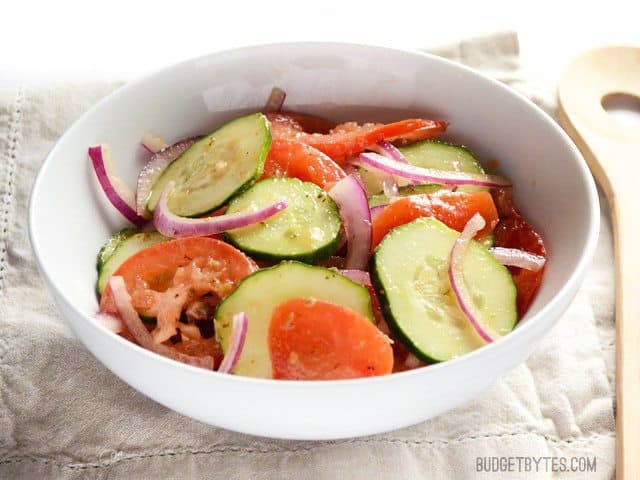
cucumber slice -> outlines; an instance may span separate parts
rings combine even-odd
[[[379,194],[383,189],[382,183],[379,178],[376,174],[364,168],[360,167],[356,167],[361,180],[364,186],[365,192],[369,195]]]
[[[188,217],[198,216],[214,210],[223,205],[231,197],[250,184],[262,174],[264,164],[271,142],[269,124],[265,116],[259,113],[239,118],[230,122],[195,143],[169,165],[153,187],[147,203],[148,211],[153,211],[164,188],[169,181],[175,181],[175,186],[168,199],[168,205],[171,211],[177,215]]]
[[[367,289],[333,270],[292,261],[285,261],[273,267],[262,269],[245,278],[236,288],[218,307],[214,321],[216,337],[225,352],[229,339],[233,315],[240,312],[245,312],[249,319],[247,335],[242,353],[233,371],[236,375],[264,378],[272,378],[272,369],[267,339],[273,308],[286,300],[294,298],[315,298],[348,307],[374,321],[370,300],[370,295]]]
[[[339,248],[341,219],[337,205],[326,192],[314,184],[293,178],[279,178],[275,177],[260,181],[232,201],[227,210],[228,214],[254,210],[285,199],[288,203],[287,208],[262,222],[227,232],[226,238],[237,247],[250,255],[263,260],[275,261],[290,259],[314,263],[329,257]]]
[[[451,171],[456,171],[474,173],[484,173],[483,168],[468,148],[460,145],[451,144],[435,140],[423,140],[398,148],[409,162],[414,165],[425,168],[430,168]]]
[[[100,264],[100,257],[105,249],[110,249],[109,245],[115,241],[116,237],[121,237],[124,231],[115,234],[102,248],[99,255],[98,272],[98,278],[96,288],[99,297],[104,290],[110,277],[125,260],[134,254],[148,247],[171,239],[157,232],[135,233],[131,232],[126,238],[121,239],[108,258]]]
[[[390,232],[376,249],[372,261],[372,281],[380,297],[385,317],[393,333],[422,361],[445,361],[468,353],[484,345],[484,341],[479,337],[460,309],[450,286],[448,275],[449,257],[453,245],[459,234],[433,218],[420,218],[408,224],[398,227]],[[514,328],[517,320],[516,287],[508,270],[494,259],[487,249],[473,240],[464,260],[464,277],[473,298],[485,322],[503,336]]]
[[[137,232],[135,228],[130,227],[121,230],[111,236],[109,240],[102,246],[97,256],[96,268],[99,272],[104,265],[122,242]]]
[[[443,185],[433,184],[422,184],[420,185],[411,185],[399,187],[398,191],[400,197],[421,194],[427,194],[432,193],[441,189]],[[369,206],[372,207],[389,204],[390,198],[383,194],[377,194],[371,196],[368,198]]]
[[[413,165],[425,168],[430,168],[449,171],[455,171],[471,173],[486,173],[481,165],[468,148],[460,145],[451,144],[435,140],[424,140],[399,148],[399,149],[408,161]],[[458,190],[465,191],[487,191],[487,187],[460,186]]]

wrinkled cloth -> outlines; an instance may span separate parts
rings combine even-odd
[[[0,478],[108,478],[317,479],[564,478],[610,479],[614,471],[614,353],[615,349],[612,244],[607,208],[603,200],[602,228],[595,260],[581,289],[568,311],[526,362],[513,370],[471,403],[416,426],[371,437],[321,442],[280,441],[243,435],[205,425],[171,411],[130,388],[97,362],[70,332],[39,277],[28,242],[27,221],[28,197],[38,168],[62,132],[84,111],[119,85],[115,84],[82,84],[0,91]],[[501,34],[429,50],[475,68],[512,86],[554,114],[554,86],[534,85],[519,67],[517,35]],[[595,473],[558,473],[542,459],[538,471],[478,472],[478,457],[563,457],[567,463],[579,456],[597,459]]]

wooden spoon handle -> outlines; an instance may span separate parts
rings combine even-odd
[[[637,212],[638,196],[636,192],[626,192],[622,189],[616,192],[612,207],[616,264],[616,398],[617,409],[616,413],[617,447],[617,478],[629,480],[640,478],[640,254],[640,219]]]
[[[631,480],[640,479],[640,215],[638,209],[640,202],[640,128],[620,126],[602,107],[602,98],[610,94],[629,94],[640,98],[640,49],[631,47],[606,47],[588,52],[577,59],[570,65],[560,83],[559,92],[561,123],[584,155],[596,179],[605,192],[611,209],[614,235],[616,276],[616,474],[618,479]]]

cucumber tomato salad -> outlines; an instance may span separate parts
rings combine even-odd
[[[209,133],[168,143],[148,133],[141,141],[149,156],[139,175],[135,193],[116,175],[107,144],[92,146],[88,152],[99,183],[110,202],[133,226],[115,233],[98,252],[96,285],[100,306],[96,319],[104,326],[147,349],[180,362],[228,374],[291,380],[330,380],[385,375],[459,357],[507,335],[525,313],[541,282],[547,255],[542,239],[514,206],[510,180],[487,173],[469,148],[436,139],[448,126],[447,122],[416,118],[385,124],[348,122],[339,124],[308,114],[281,110],[285,92],[275,88],[263,111],[238,118]]]

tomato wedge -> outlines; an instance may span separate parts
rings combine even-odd
[[[273,311],[268,336],[269,346],[274,378],[296,380],[324,380],[357,378],[389,374],[393,368],[393,352],[388,338],[367,318],[352,310],[335,304],[314,299],[296,298],[278,305]]]
[[[113,274],[123,278],[135,309],[143,315],[156,318],[158,327],[151,333],[157,343],[166,341],[177,333],[178,323],[183,310],[204,297],[208,304],[212,302],[211,296],[216,297],[218,301],[228,295],[242,279],[257,269],[256,264],[241,252],[230,245],[217,239],[202,237],[188,237],[154,245],[138,252],[127,259]],[[103,312],[117,313],[111,289],[107,286],[101,298],[100,308]]]
[[[546,257],[547,257],[546,249],[540,235],[535,231],[531,225],[521,218],[515,217],[501,220],[495,230],[495,234],[496,246],[510,248],[515,248]],[[517,301],[518,312],[520,317],[524,315],[529,307],[541,283],[544,271],[544,268],[536,272],[529,270],[516,267],[509,267],[518,290]]]
[[[529,223],[525,221],[513,203],[511,190],[503,189],[494,192],[494,197],[502,218],[494,231],[496,246],[500,247],[520,249],[547,258],[547,252],[541,237]],[[520,317],[524,315],[529,307],[541,283],[545,268],[536,272],[516,267],[509,267],[518,290],[517,301],[518,312]]]
[[[336,182],[344,178],[346,174],[339,165],[326,155],[313,147],[293,140],[275,138],[272,142],[264,167],[264,173],[262,178],[277,177],[293,177],[313,183],[324,189],[328,189]]]
[[[401,198],[383,209],[374,219],[372,224],[373,234],[372,249],[376,247],[390,230],[396,227],[410,222],[421,217],[433,217],[441,221],[451,228],[461,231],[469,220],[476,212],[481,214],[486,222],[486,227],[477,234],[478,238],[490,233],[498,223],[498,214],[491,195],[487,192],[462,192],[440,191],[432,194],[414,195]]]
[[[338,162],[343,161],[346,157],[359,154],[369,146],[383,140],[400,140],[405,137],[410,136],[413,141],[420,139],[433,138],[437,136],[447,128],[447,122],[421,119],[408,119],[402,121],[386,124],[367,124],[360,126],[354,123],[350,123],[339,125],[328,134],[312,134],[301,132],[290,126],[271,130],[274,137],[294,138],[319,150]]]

